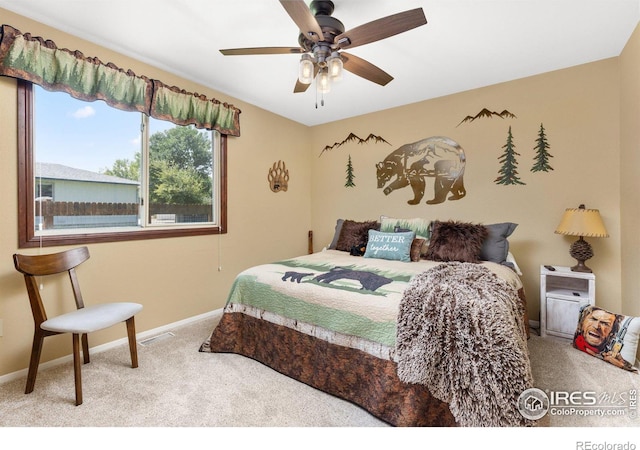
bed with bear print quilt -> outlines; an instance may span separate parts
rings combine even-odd
[[[413,279],[444,263],[422,259],[412,262],[354,256],[344,251],[325,250],[320,252],[249,268],[238,275],[230,291],[223,315],[210,336],[202,344],[199,351],[236,353],[256,360],[287,376],[358,405],[389,424],[397,426],[460,426],[447,403],[433,396],[426,384],[402,382],[399,377],[396,345],[399,311],[403,295]],[[513,300],[524,306],[525,295],[521,281],[513,270],[504,265],[484,261],[477,264],[512,287],[518,298]],[[522,306],[518,320],[524,321],[526,308]]]

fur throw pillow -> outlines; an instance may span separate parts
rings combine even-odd
[[[410,259],[412,262],[416,262],[420,261],[421,257],[421,253],[424,246],[425,246],[426,240],[424,239],[419,238],[415,238],[412,243],[410,251]]]
[[[351,220],[344,220],[336,246],[336,250],[350,252],[353,246],[366,246],[368,239],[368,233],[369,229],[377,230],[380,224],[376,221],[369,221],[359,222]]]
[[[444,222],[436,221],[433,224],[432,232],[426,256],[428,260],[447,262],[452,261],[467,262],[476,263],[480,262],[480,255],[483,244],[488,235],[488,231],[486,227],[482,225],[455,221],[448,221]]]

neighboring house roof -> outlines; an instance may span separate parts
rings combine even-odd
[[[94,172],[53,163],[42,163],[38,162],[36,165],[36,178],[78,181],[101,183],[139,185],[139,182],[131,180]]]

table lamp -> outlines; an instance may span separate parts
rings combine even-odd
[[[572,271],[581,272],[593,272],[590,268],[585,265],[585,261],[589,259],[594,255],[592,247],[588,242],[584,240],[584,237],[609,237],[608,233],[603,223],[598,209],[586,209],[583,203],[577,208],[570,208],[566,209],[560,223],[554,233],[571,236],[579,236],[579,239],[574,242],[570,248],[570,255],[577,260],[577,264],[571,268]]]

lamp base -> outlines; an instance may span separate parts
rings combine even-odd
[[[591,269],[584,264],[584,261],[577,261],[579,262],[575,266],[571,267],[571,271],[579,272],[592,273],[592,269]]]
[[[577,260],[577,264],[571,268],[572,271],[581,272],[585,272],[590,273],[593,271],[585,265],[585,261],[591,258],[594,255],[591,245],[581,237],[573,243],[570,248],[570,254],[573,258]]]

